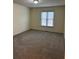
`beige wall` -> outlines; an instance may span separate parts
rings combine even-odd
[[[30,25],[31,29],[43,30],[46,31],[55,32],[64,33],[64,29],[65,17],[65,7],[63,6],[58,6],[60,7],[56,7],[44,8],[31,8],[30,13],[31,16],[30,19],[31,17],[30,21]],[[40,12],[42,11],[46,11],[44,10],[48,11],[46,10],[51,10],[55,12],[54,23],[54,27],[42,27],[41,25]]]
[[[13,35],[19,34],[20,33],[29,29],[29,8],[23,6],[15,3],[13,3]]]

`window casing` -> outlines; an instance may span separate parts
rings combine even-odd
[[[41,12],[41,26],[45,26],[52,27],[54,26],[53,22],[54,24],[54,12]]]

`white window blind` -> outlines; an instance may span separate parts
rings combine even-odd
[[[52,27],[54,26],[53,22],[54,18],[54,12],[41,12],[41,26],[45,26]]]

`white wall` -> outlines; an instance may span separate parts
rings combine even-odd
[[[29,8],[23,6],[15,3],[13,3],[13,35],[15,35],[25,31],[29,29]]]

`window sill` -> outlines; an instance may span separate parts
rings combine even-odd
[[[53,28],[55,26],[40,26],[42,27]]]

